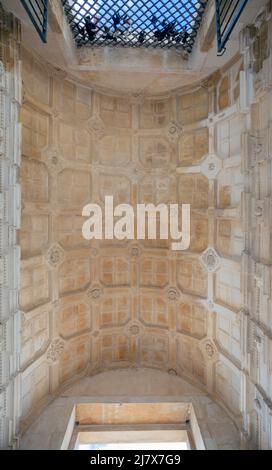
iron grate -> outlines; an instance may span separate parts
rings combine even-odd
[[[182,48],[191,53],[206,6],[208,0],[189,0],[185,1],[169,0],[132,0],[128,1],[122,0],[62,0],[65,11],[76,42],[79,47],[88,44],[99,46],[122,46],[127,47]]]
[[[218,53],[222,55],[225,51],[225,47],[245,7],[249,0],[215,0],[216,6],[216,15],[217,31]]]
[[[21,0],[21,2],[29,16],[42,41],[45,43],[47,42],[48,18],[48,0]]]

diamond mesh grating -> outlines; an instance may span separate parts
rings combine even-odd
[[[132,0],[128,1],[122,0],[62,0],[63,5],[76,42],[78,46],[89,44],[100,46],[146,47],[161,48],[182,48],[188,52],[192,50],[203,15],[208,0],[191,0],[187,1],[167,0]]]

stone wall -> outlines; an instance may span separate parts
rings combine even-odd
[[[18,308],[19,280],[20,250],[17,244],[17,231],[20,226],[20,189],[18,183],[18,172],[21,157],[19,113],[21,102],[21,83],[19,50],[20,36],[20,26],[18,21],[11,15],[4,13],[0,2],[0,448],[12,447],[16,446],[19,426],[20,406],[20,378],[19,374],[20,330],[20,316]]]
[[[244,418],[244,429],[251,446],[263,449],[272,449],[272,443],[272,310],[272,240],[271,236],[272,228],[272,98],[272,57],[271,53],[272,27],[271,15],[272,7],[271,1],[256,19],[255,24],[245,30],[241,42],[247,80],[245,88],[245,94],[248,98],[246,104],[250,104],[247,129],[242,138],[242,145],[243,163],[242,168],[245,184],[242,201],[243,225],[243,230],[245,234],[245,247],[242,264],[244,319],[247,336],[245,363],[245,367],[249,374],[245,379],[245,402],[246,412]]]
[[[239,426],[245,447],[271,448],[271,124],[271,15],[268,7],[241,36],[241,56],[200,84],[161,96],[103,94],[72,81],[69,76],[41,62],[27,51],[23,51],[23,77],[24,101],[22,111],[23,141],[21,177],[22,191],[22,224],[20,239],[22,256],[20,301],[22,313],[21,376],[22,413],[22,429],[31,421],[31,414],[65,385],[86,374],[95,374],[107,369],[133,367],[152,367],[178,374],[197,384],[222,404]],[[82,236],[82,207],[90,201],[103,204],[105,195],[114,195],[114,203],[163,202],[191,203],[192,238],[189,250],[181,253],[172,252],[168,242],[160,241],[87,243]]]
[[[186,421],[190,421],[189,428],[193,425],[195,414],[207,450],[222,450],[239,449],[240,443],[240,435],[238,429],[222,408],[203,392],[177,376],[170,375],[161,371],[142,368],[140,369],[133,368],[129,370],[124,369],[104,372],[91,377],[85,377],[61,393],[59,397],[44,410],[24,435],[21,441],[21,449],[37,450],[42,449],[53,450],[62,448],[66,449],[70,439],[64,434],[69,426],[75,437],[79,429],[75,422],[79,421],[80,414],[73,413],[74,405],[81,404],[78,408],[89,411],[91,403],[92,410],[91,419],[101,424],[109,424],[111,418],[115,422],[125,417],[126,430],[132,427],[134,422],[147,423],[155,423],[159,430],[161,423],[177,423],[184,426]],[[123,411],[131,402],[129,418]],[[161,413],[154,412],[158,404],[162,402]],[[139,407],[139,411],[135,417],[135,403]],[[167,411],[166,407],[166,403],[170,404]],[[159,420],[163,414],[163,421]]]

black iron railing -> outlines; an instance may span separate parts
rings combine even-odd
[[[232,32],[236,25],[238,20],[246,5],[249,0],[215,0],[216,6],[216,15],[217,31],[218,53],[222,55],[225,51],[226,44],[230,38]]]
[[[20,0],[28,14],[42,41],[45,43],[47,42],[48,14],[48,0]]]
[[[108,45],[113,46],[136,47],[180,47],[191,53],[207,2],[207,0],[119,0],[61,0],[76,42],[78,46],[89,44],[100,46]]]

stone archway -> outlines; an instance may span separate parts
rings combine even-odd
[[[109,371],[81,379],[66,389],[50,404],[44,410],[34,421],[22,437],[20,449],[50,449],[67,448],[76,420],[75,404],[80,404],[84,407],[90,404],[98,406],[98,411],[93,405],[91,413],[95,413],[91,422],[98,423],[100,414],[104,417],[101,424],[113,424],[115,421],[107,421],[105,415],[118,417],[117,410],[120,404],[148,403],[147,410],[157,403],[178,405],[174,413],[176,417],[181,413],[181,424],[193,420],[195,428],[199,428],[206,449],[240,449],[240,435],[238,429],[223,409],[217,404],[204,392],[180,378],[161,371],[148,369],[132,369]],[[162,422],[166,424],[167,412],[171,423],[171,406],[166,411]],[[148,411],[143,411],[144,423],[149,423]],[[107,405],[116,403],[117,409],[107,411]],[[133,423],[133,413],[130,409],[128,423]],[[157,414],[152,412],[152,422]]]

